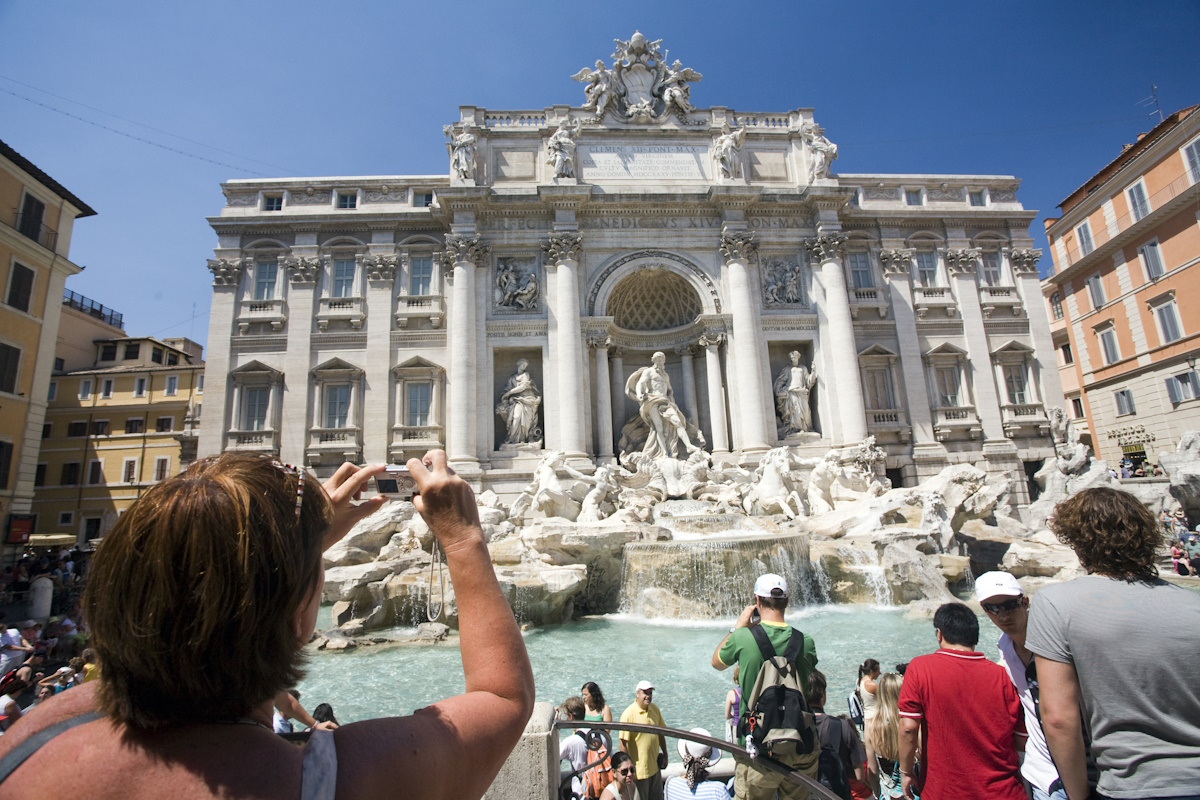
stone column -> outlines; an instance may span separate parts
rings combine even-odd
[[[686,345],[675,348],[675,352],[681,356],[681,360],[683,380],[683,396],[687,405],[686,413],[693,426],[699,427],[698,406],[693,356],[694,348],[690,345]]]
[[[379,254],[359,257],[361,268],[365,270],[366,288],[365,294],[367,343],[364,369],[367,390],[364,394],[362,431],[364,462],[370,464],[385,463],[388,459],[389,448],[393,434],[392,424],[401,420],[394,419],[390,411],[394,406],[388,402],[392,392],[392,379],[391,332],[393,324],[393,293],[398,272],[398,258],[394,255]],[[398,405],[403,408],[403,400]]]
[[[456,465],[478,467],[478,442],[475,411],[479,398],[477,382],[478,347],[476,313],[476,266],[486,257],[488,250],[479,237],[452,235],[446,237],[446,251],[448,260],[453,264],[449,340],[449,423],[447,431],[447,447],[449,459]]]
[[[585,385],[578,278],[578,261],[582,239],[577,233],[555,233],[542,246],[556,270],[555,294],[556,298],[554,310],[557,323],[553,348],[556,353],[557,383],[559,389],[560,447],[568,457],[584,457],[588,452],[584,422]]]
[[[1030,322],[1030,330],[1036,358],[1036,374],[1030,377],[1040,388],[1040,395],[1046,407],[1066,407],[1056,353],[1050,331],[1050,323],[1037,271],[1037,265],[1042,253],[1041,249],[1023,248],[1013,248],[1008,254],[1013,273],[1024,304],[1025,312]]]
[[[594,351],[595,356],[594,373],[598,447],[597,454],[600,459],[611,459],[613,455],[613,425],[612,392],[609,370],[608,348],[611,343],[607,336],[599,335],[590,339],[588,344]]]
[[[611,395],[611,404],[610,408],[613,420],[614,436],[619,433],[627,420],[625,412],[625,404],[623,358],[624,351],[609,345],[609,360],[611,367],[611,379],[610,383]]]
[[[737,231],[722,234],[720,250],[725,258],[730,290],[730,310],[732,318],[732,344],[738,393],[739,447],[743,452],[768,449],[775,437],[768,432],[773,421],[767,418],[765,411],[767,407],[763,373],[765,360],[748,260],[757,248],[751,233]]]
[[[208,267],[213,274],[212,294],[205,368],[206,382],[205,391],[207,411],[205,415],[207,422],[200,426],[197,454],[200,458],[221,453],[224,449],[228,430],[238,426],[236,415],[239,407],[236,398],[231,398],[228,382],[230,367],[230,339],[235,329],[235,322],[238,287],[248,261],[240,258],[226,259],[207,260]]]
[[[970,249],[948,250],[944,254],[962,320],[968,358],[973,375],[974,397],[985,440],[1005,440],[1001,408],[1001,401],[983,317],[979,294],[977,263],[978,253]]]
[[[838,366],[831,378],[836,382],[838,409],[843,445],[861,441],[867,437],[865,410],[853,325],[841,255],[846,238],[840,231],[825,232],[819,227],[819,235],[805,241],[805,247],[820,267],[820,275],[825,294],[824,311],[828,321],[828,337],[822,337],[822,347],[829,346],[831,354],[831,362]]]
[[[717,333],[703,335],[699,341],[700,346],[705,347],[708,400],[712,441],[711,447],[713,453],[729,451],[729,441],[726,414],[725,391],[723,386],[719,348],[724,340],[724,334]]]
[[[305,457],[310,427],[320,424],[319,408],[314,408],[313,419],[309,414],[310,386],[310,372],[312,365],[311,339],[313,326],[316,280],[322,266],[319,258],[298,256],[282,259],[280,265],[287,272],[289,288],[287,300],[287,342],[283,365],[284,373],[280,411],[281,415],[268,418],[281,420],[278,429],[279,457],[284,463],[307,464]]]

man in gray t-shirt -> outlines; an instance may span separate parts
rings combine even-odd
[[[1161,533],[1154,516],[1131,494],[1107,488],[1081,492],[1058,505],[1050,525],[1058,537],[1073,548],[1091,575],[1042,589],[1033,597],[1025,645],[1035,654],[1041,692],[1040,710],[1048,744],[1071,800],[1087,798],[1080,706],[1092,738],[1092,750],[1101,773],[1097,789],[1106,798],[1170,798],[1200,796],[1200,694],[1194,679],[1195,659],[1200,650],[1200,595],[1158,580],[1154,566]]]

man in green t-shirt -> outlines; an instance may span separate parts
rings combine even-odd
[[[740,693],[739,719],[746,714],[748,701],[764,660],[751,629],[751,625],[761,625],[777,654],[783,654],[793,629],[783,620],[788,601],[788,588],[785,579],[776,574],[763,574],[754,584],[754,604],[746,607],[740,615],[734,627],[717,648],[712,657],[712,666],[719,671],[738,664]],[[780,774],[766,769],[739,757],[736,761],[735,776],[735,800],[770,800],[776,796],[790,800],[805,800],[809,795],[808,790],[787,780]],[[807,685],[808,678],[818,661],[814,641],[805,635],[803,650],[797,664],[802,687]],[[812,753],[779,758],[786,764],[815,778],[818,767],[820,748]],[[751,622],[751,615],[757,610],[760,622]],[[744,737],[739,735],[738,744],[744,744]]]

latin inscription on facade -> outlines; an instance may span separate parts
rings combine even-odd
[[[578,147],[583,181],[644,179],[651,180],[707,180],[708,147],[699,145],[592,145]]]

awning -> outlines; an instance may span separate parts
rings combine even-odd
[[[27,545],[31,547],[73,547],[77,542],[75,534],[32,534],[29,539]]]

